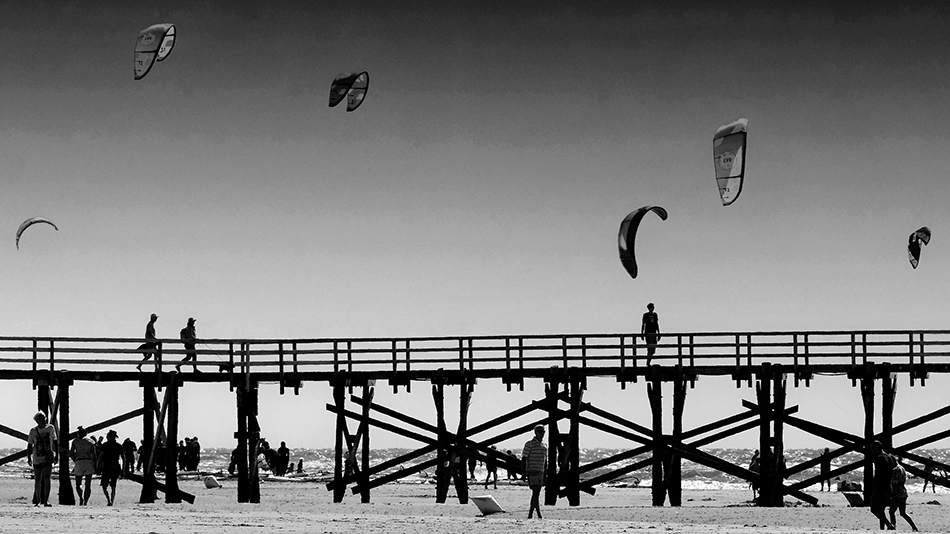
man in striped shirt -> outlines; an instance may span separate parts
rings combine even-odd
[[[539,499],[541,490],[544,484],[547,467],[547,449],[543,443],[545,428],[541,424],[534,427],[535,436],[525,444],[522,457],[522,468],[527,478],[529,487],[532,492],[528,518],[532,518],[536,509],[538,518],[542,519]]]

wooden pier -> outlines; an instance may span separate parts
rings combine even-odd
[[[238,502],[260,502],[258,392],[261,384],[277,383],[281,394],[298,391],[304,382],[326,383],[332,390],[333,401],[325,407],[336,416],[334,477],[326,486],[338,503],[349,489],[368,503],[374,487],[430,469],[436,471],[435,501],[446,502],[453,484],[460,503],[468,500],[466,462],[471,457],[520,474],[521,464],[491,446],[516,437],[527,438],[535,424],[546,425],[550,461],[544,501],[553,506],[561,497],[578,506],[582,492],[593,496],[597,485],[647,467],[653,470],[652,504],[679,506],[682,501],[680,464],[683,458],[758,485],[760,506],[783,506],[786,495],[814,505],[818,499],[803,490],[820,481],[820,476],[788,483],[788,479],[818,465],[819,459],[784,465],[784,428],[793,427],[832,443],[831,458],[866,450],[877,439],[915,475],[923,476],[924,458],[913,451],[950,436],[950,429],[911,441],[899,441],[902,433],[950,414],[950,406],[895,424],[893,417],[898,382],[924,387],[932,373],[950,373],[950,331],[860,331],[665,333],[650,366],[645,366],[646,346],[633,334],[594,334],[330,339],[197,339],[199,363],[207,372],[174,371],[185,352],[180,339],[160,339],[142,373],[134,368],[142,361],[142,339],[0,337],[0,380],[30,380],[37,393],[37,408],[49,414],[61,437],[60,472],[68,472],[68,443],[74,436],[69,423],[69,389],[76,382],[136,382],[142,389],[142,407],[86,428],[93,432],[132,418],[142,418],[143,439],[153,454],[142,477],[132,477],[142,484],[141,502],[154,502],[162,492],[167,503],[195,499],[177,488],[177,462],[167,462],[162,485],[155,476],[155,443],[165,443],[169,457],[175,457],[178,426],[178,391],[186,383],[227,382],[235,395]],[[861,396],[865,412],[864,431],[859,434],[818,424],[800,415],[787,387],[808,388],[817,373],[842,375]],[[727,408],[721,418],[691,429],[682,427],[688,393],[702,376],[729,376],[738,388],[748,388],[755,398]],[[479,380],[500,380],[508,391],[542,380],[544,396],[469,428],[469,408]],[[652,420],[642,424],[583,400],[589,377],[612,377],[620,390],[643,385]],[[704,451],[704,447],[745,431],[757,432],[762,468],[755,472]],[[421,383],[430,387],[437,420],[428,423],[388,406],[378,390],[391,388],[393,397]],[[631,448],[608,458],[580,465],[580,427],[592,428],[627,440]],[[381,430],[419,441],[418,448],[397,458],[371,465],[370,436]],[[445,423],[446,395],[458,388],[459,426],[450,430]],[[830,478],[864,468],[865,490],[870,486],[870,462],[867,458],[833,469]],[[69,477],[60,477],[59,504],[75,504]],[[880,383],[882,428],[874,429],[876,384]],[[26,432],[0,424],[0,431],[26,441]],[[669,432],[663,429],[663,411],[671,409],[673,425]],[[664,407],[663,384],[672,386],[672,403]],[[0,464],[24,458],[25,450],[0,460]],[[516,428],[500,433],[499,425],[514,423]]]

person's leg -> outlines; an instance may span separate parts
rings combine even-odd
[[[90,474],[85,476],[85,484],[84,491],[83,495],[84,495],[83,501],[85,505],[88,505],[89,500],[91,496],[91,485],[92,475]]]
[[[909,516],[906,512],[906,502],[899,505],[899,509],[901,517],[903,517],[912,528],[913,531],[917,532],[919,530],[913,520]],[[896,520],[894,520],[893,523],[896,528]]]
[[[83,505],[84,503],[82,495],[81,487],[82,475],[75,475],[75,482],[76,492],[80,500],[79,505]]]
[[[110,482],[111,491],[111,495],[109,501],[108,506],[114,506],[115,495],[116,487],[116,481],[114,477]]]
[[[42,487],[43,489],[42,476],[43,464],[34,464],[33,466],[34,476],[34,491],[33,502],[34,506],[39,506],[42,502]]]
[[[52,506],[49,502],[49,498],[51,490],[51,484],[52,462],[49,462],[44,465],[42,477],[43,483],[41,497],[44,506]]]
[[[891,525],[896,525],[896,520],[895,511],[896,513],[897,506],[893,505],[888,506],[888,511]]]

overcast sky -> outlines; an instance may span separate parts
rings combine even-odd
[[[478,2],[464,8],[437,2],[271,2],[258,9],[232,2],[105,3],[5,2],[0,9],[0,226],[10,233],[0,244],[0,335],[141,337],[150,313],[158,313],[158,337],[175,337],[192,315],[200,338],[279,338],[637,332],[645,303],[655,301],[664,331],[945,329],[950,265],[950,185],[947,8],[915,7],[857,11],[794,7],[700,8],[638,3]],[[261,386],[264,435],[293,447],[332,447],[329,386],[306,383],[300,397],[279,397],[274,385]],[[225,386],[187,385],[182,392],[181,435],[198,435],[205,446],[233,446],[234,399]],[[821,377],[812,388],[791,390],[789,402],[802,404],[800,415],[862,433],[860,392],[842,378]],[[740,199],[727,208],[719,200],[711,154],[716,127],[742,117],[749,118],[747,177]],[[73,389],[73,422],[90,424],[140,405],[137,386],[79,384]],[[687,427],[732,414],[753,391],[708,378],[691,391],[686,406]],[[133,81],[133,46],[139,30],[158,22],[175,22],[179,34],[172,54],[140,81]],[[617,231],[625,214],[643,205],[663,205],[670,219],[645,218],[636,246],[641,274],[633,281],[618,262]],[[650,419],[642,383],[623,392],[613,380],[593,381],[586,399],[645,424]],[[369,93],[358,112],[327,107],[329,84],[340,71],[369,71]],[[521,395],[501,396],[499,384],[479,383],[471,419],[476,424],[543,393],[537,380]],[[0,422],[25,431],[36,405],[29,384],[4,383],[0,395]],[[946,382],[935,378],[926,389],[902,386],[896,421],[946,403]],[[381,388],[376,400],[435,421],[428,388],[421,383],[410,396]],[[906,261],[907,235],[924,224],[934,231],[916,271]],[[44,215],[59,226],[28,229],[16,250],[13,236],[20,221]],[[591,430],[582,446],[626,446]],[[821,440],[789,433],[789,446],[827,446]],[[379,431],[373,446],[408,445]],[[758,437],[749,433],[725,444],[754,447]],[[119,425],[120,435],[140,435],[139,422]],[[16,440],[0,435],[0,446],[16,446]]]

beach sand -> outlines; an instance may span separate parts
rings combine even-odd
[[[434,503],[434,485],[390,484],[372,490],[372,503],[362,504],[358,495],[347,494],[343,503],[333,504],[332,495],[321,483],[261,481],[261,504],[237,504],[235,480],[223,480],[221,488],[207,489],[200,480],[181,480],[180,488],[197,496],[194,504],[138,504],[140,486],[127,480],[119,480],[115,507],[108,507],[95,479],[90,506],[58,506],[37,509],[31,505],[32,480],[4,479],[0,481],[0,531],[31,533],[81,532],[160,533],[211,532],[325,533],[450,534],[498,532],[553,533],[585,532],[601,534],[626,533],[804,533],[878,530],[877,521],[866,508],[849,508],[843,495],[835,493],[818,493],[822,504],[817,508],[790,500],[786,508],[759,508],[751,506],[749,491],[719,490],[684,490],[682,507],[651,507],[650,488],[599,488],[595,496],[582,495],[581,506],[571,508],[563,498],[555,507],[542,507],[543,520],[526,520],[529,491],[525,486],[505,484],[487,491],[476,485],[470,495],[493,495],[507,512],[482,518],[474,504],[460,505],[453,489],[446,504]],[[948,494],[911,493],[907,511],[923,532],[950,532],[950,519],[945,511]],[[51,502],[57,502],[58,482],[54,478]],[[898,516],[898,531],[910,531],[909,526]],[[941,505],[925,503],[937,500]]]

